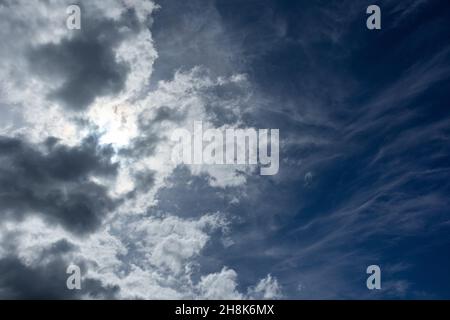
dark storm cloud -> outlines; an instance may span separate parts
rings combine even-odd
[[[60,224],[70,231],[83,234],[92,231],[99,225],[106,214],[115,207],[115,202],[108,197],[106,188],[89,180],[90,175],[109,177],[113,178],[117,170],[117,165],[110,161],[113,151],[110,147],[99,147],[96,138],[91,137],[84,140],[81,145],[73,147],[58,144],[54,138],[50,138],[42,145],[40,150],[35,146],[16,138],[0,137],[0,206],[3,216],[8,218],[19,219],[25,215],[36,212],[43,216],[51,222]]]
[[[86,296],[97,299],[101,298],[108,299],[114,298],[120,288],[109,286],[104,286],[99,280],[88,278],[82,279],[81,286],[81,290],[69,290],[65,284],[69,275],[65,272],[70,262],[64,260],[62,254],[65,252],[59,252],[55,254],[46,253],[43,257],[50,262],[33,265],[26,265],[21,260],[14,256],[10,256],[0,259],[0,299],[79,299]],[[80,270],[84,273],[86,266],[82,266]]]
[[[107,96],[120,92],[124,87],[129,69],[128,65],[117,60],[115,54],[115,49],[127,35],[138,30],[137,19],[133,11],[129,11],[121,17],[121,21],[99,20],[88,12],[83,11],[82,30],[68,30],[70,37],[64,39],[59,43],[50,43],[30,49],[28,56],[32,71],[49,81],[60,83],[59,87],[50,93],[50,98],[60,101],[68,108],[72,110],[84,110],[98,97]]]
[[[0,299],[79,299],[83,298],[102,299],[114,299],[119,291],[118,287],[109,285],[105,285],[100,281],[86,276],[88,270],[91,266],[87,261],[74,258],[79,248],[68,240],[63,238],[52,243],[33,252],[33,259],[25,263],[21,257],[20,244],[24,235],[24,231],[18,230],[6,230],[2,230],[2,243],[3,255],[0,259]],[[80,267],[81,275],[81,290],[69,290],[66,285],[69,274],[67,274],[67,266],[74,264]]]

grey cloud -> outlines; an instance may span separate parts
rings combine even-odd
[[[154,186],[155,182],[155,171],[149,170],[143,170],[141,171],[135,172],[133,175],[134,180],[135,188],[127,194],[127,198],[133,198],[141,192],[145,192],[148,191]]]
[[[82,290],[70,290],[66,288],[67,275],[66,270],[69,263],[59,255],[54,255],[46,255],[46,259],[51,259],[50,263],[41,263],[37,265],[26,265],[21,260],[14,256],[7,257],[0,260],[0,299],[59,299],[79,299],[86,296],[90,298],[113,298],[119,290],[118,287],[104,286],[99,280],[88,278],[82,280]]]
[[[156,112],[154,119],[152,119],[152,122],[156,122],[169,121],[178,122],[184,119],[186,115],[185,112],[178,112],[172,108],[171,108],[167,106],[161,106]],[[141,127],[145,127],[149,125],[150,124],[145,124],[141,122]]]
[[[161,140],[156,133],[142,131],[141,136],[133,139],[129,147],[123,148],[119,150],[119,155],[126,157],[137,158],[141,157],[150,156],[154,154],[157,145]]]
[[[84,296],[92,298],[112,298],[117,293],[118,288],[109,286],[105,286],[98,280],[85,277],[88,266],[84,261],[72,260],[72,255],[78,248],[66,239],[59,240],[51,244],[38,253],[35,260],[25,263],[18,257],[19,249],[17,245],[20,241],[18,241],[22,236],[21,232],[16,230],[7,232],[4,237],[7,243],[2,247],[7,250],[7,254],[0,259],[0,299],[78,299]],[[67,268],[71,263],[75,263],[80,267],[82,275],[82,290],[68,290],[66,286],[67,277],[70,276],[66,272]]]
[[[2,208],[2,215],[10,219],[19,219],[30,212],[37,212],[41,214],[51,222],[60,224],[69,230],[81,234],[92,231],[100,224],[103,217],[116,206],[116,202],[108,197],[106,188],[89,180],[89,175],[95,175],[113,178],[117,169],[117,164],[112,163],[110,159],[113,153],[111,147],[99,147],[96,138],[91,137],[84,140],[80,146],[68,147],[57,143],[56,139],[50,139],[41,147],[44,151],[17,138],[0,137],[0,208]]]
[[[98,97],[107,96],[121,91],[124,87],[129,69],[128,65],[116,59],[115,50],[122,40],[131,32],[138,30],[137,20],[133,11],[128,11],[118,22],[106,19],[98,21],[96,17],[86,14],[81,30],[67,31],[73,33],[71,37],[63,39],[60,43],[50,43],[29,49],[28,56],[32,71],[49,81],[62,83],[59,87],[50,93],[49,97],[61,102],[68,108],[72,110],[84,110]]]

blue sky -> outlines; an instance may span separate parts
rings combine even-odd
[[[240,0],[81,1],[82,29],[68,31],[65,25],[67,1],[29,2],[0,0],[1,47],[0,126],[0,298],[233,299],[450,299],[449,212],[450,115],[448,109],[450,82],[450,7],[447,1],[326,1]],[[280,130],[280,170],[275,176],[262,176],[250,167],[173,165],[169,159],[171,148],[169,138],[173,129],[190,127],[194,121],[202,121],[211,128],[276,128]],[[72,292],[65,287],[67,265],[78,264],[83,271],[82,290]],[[366,8],[373,3],[381,8],[381,30],[366,29]],[[374,264],[381,267],[382,290],[368,290],[366,268]]]

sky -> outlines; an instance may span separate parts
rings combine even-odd
[[[317,1],[259,0],[94,0],[77,2],[62,0],[0,0],[0,299],[450,299],[450,108],[450,4],[444,0]],[[174,129],[191,128],[196,120],[208,128],[279,129],[279,172],[262,176],[254,165],[190,165],[171,162]],[[374,4],[381,8],[381,30],[368,30],[366,7]],[[67,29],[67,7],[75,3],[81,8],[81,29]],[[377,264],[381,271],[381,290],[368,290],[366,268]],[[80,266],[81,290],[70,290],[66,285],[68,265]]]

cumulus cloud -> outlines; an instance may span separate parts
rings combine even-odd
[[[176,165],[169,163],[170,148],[166,140],[174,128],[187,125],[194,119],[208,118],[206,106],[214,104],[214,97],[207,90],[236,82],[238,78],[220,79],[196,68],[174,73],[173,79],[161,82],[152,92],[147,89],[157,55],[149,27],[152,22],[150,15],[159,7],[150,1],[132,1],[82,2],[82,29],[70,31],[65,28],[65,9],[69,3],[54,1],[35,3],[6,1],[1,5],[2,39],[11,43],[0,51],[3,69],[1,87],[2,105],[10,120],[2,128],[2,137],[0,141],[1,175],[2,239],[16,239],[2,242],[0,264],[6,275],[0,282],[3,297],[28,298],[98,298],[102,297],[143,298],[196,297],[196,285],[191,282],[197,259],[215,231],[224,228],[224,219],[201,210],[195,219],[184,219],[155,208],[154,193],[164,185]],[[72,262],[82,265],[84,289],[79,293],[65,289],[65,266]],[[37,283],[47,283],[39,294]]]
[[[448,120],[425,116],[427,107],[444,114],[440,104],[427,94],[449,78],[447,44],[401,64],[390,53],[382,55],[395,71],[381,76],[377,62],[361,53],[375,44],[353,27],[364,8],[349,1],[332,2],[329,7],[300,1],[289,7],[275,1],[266,4],[244,3],[236,7],[225,2],[120,0],[79,1],[82,11],[82,30],[65,29],[67,0],[38,1],[4,0],[0,5],[0,116],[0,294],[2,298],[274,299],[286,297],[362,297],[359,282],[365,275],[363,266],[380,258],[382,249],[420,231],[424,236],[446,229],[442,221],[448,205],[448,147]],[[204,128],[281,128],[280,151],[283,155],[278,176],[261,178],[250,166],[177,165],[171,161],[174,142],[169,138],[178,127],[192,131],[193,121],[202,121]],[[402,26],[427,4],[418,0],[410,8],[384,0],[389,12],[403,12],[395,26]],[[78,292],[65,289],[66,267],[73,262],[82,268],[82,290]],[[415,284],[403,279],[387,279],[386,294],[390,297],[406,296]],[[403,36],[393,55],[413,52],[418,44]],[[422,39],[427,36],[416,30],[414,35]],[[378,249],[366,253],[367,245]]]
[[[244,296],[237,291],[237,275],[235,271],[227,268],[223,268],[220,272],[212,274],[202,277],[198,286],[200,293],[200,297],[204,299],[212,299],[210,300],[219,299],[242,299]]]

